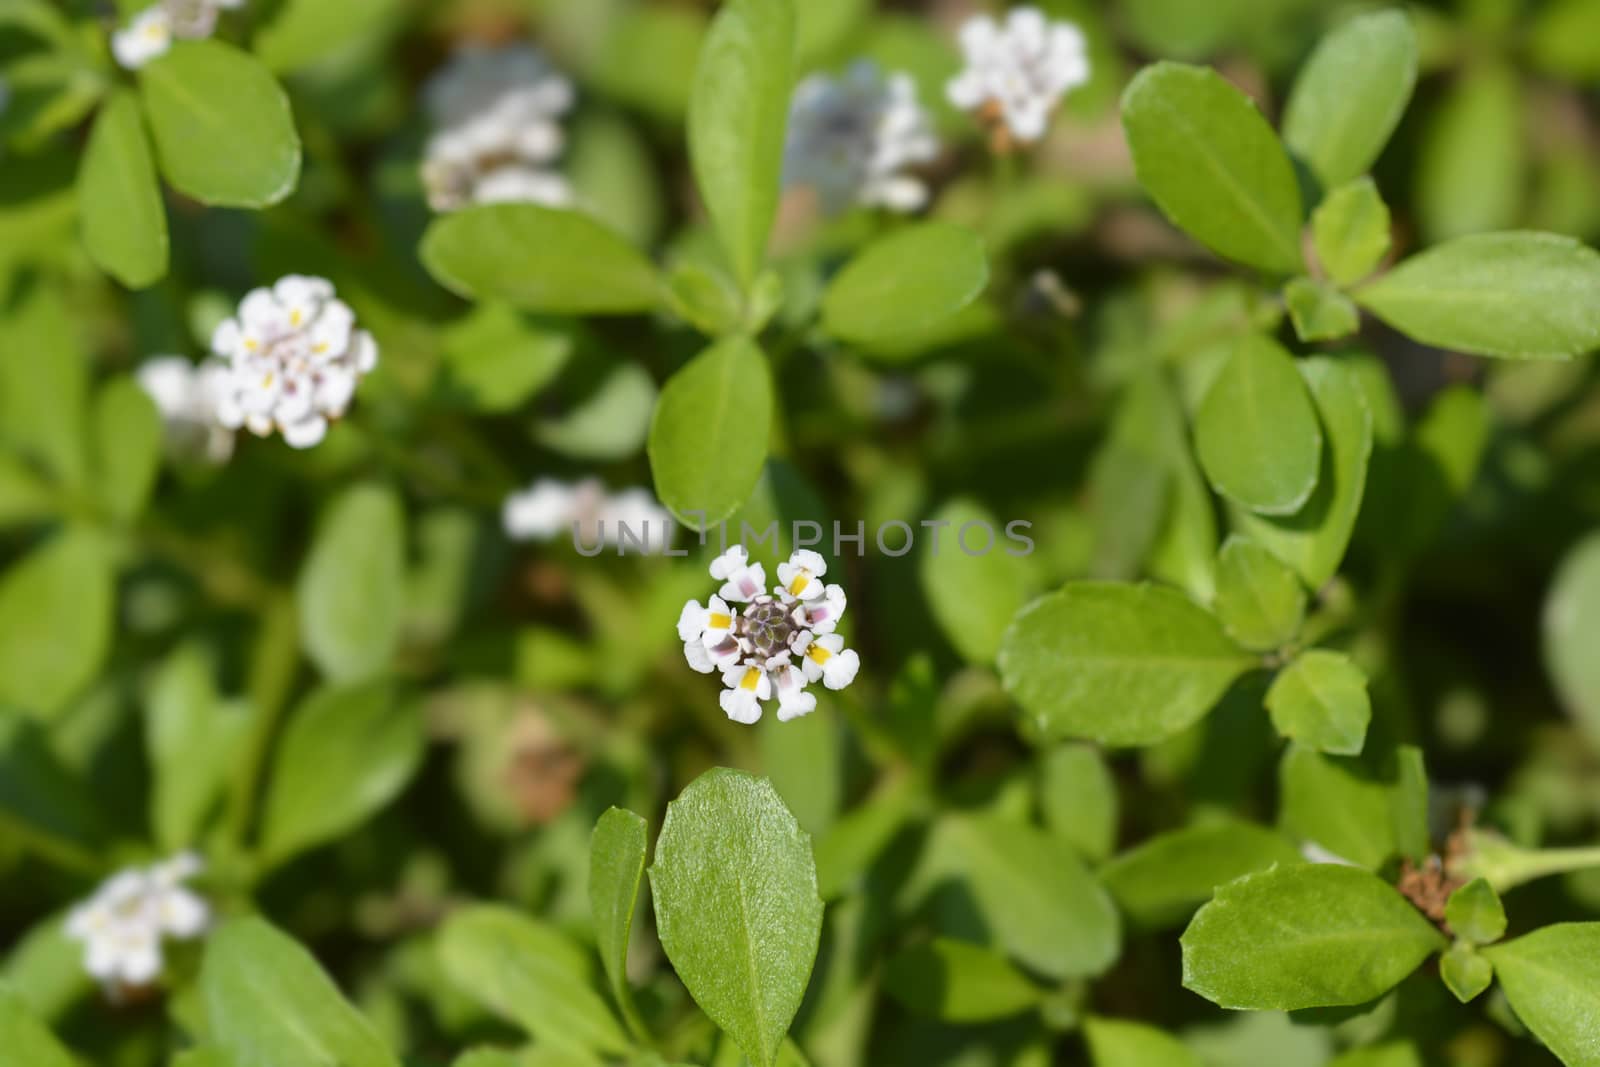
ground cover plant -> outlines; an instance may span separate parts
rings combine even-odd
[[[1093,1067],[1472,1067],[1600,1064],[1600,252],[1600,7],[1589,0],[1461,0],[1405,6],[1308,0],[1053,0],[1007,6],[970,0],[0,0],[0,1067],[853,1067],[1084,1064]]]

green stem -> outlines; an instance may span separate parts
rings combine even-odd
[[[253,720],[233,781],[226,812],[226,825],[229,839],[241,855],[246,853],[246,840],[253,825],[260,784],[283,711],[286,707],[298,661],[298,627],[293,598],[286,593],[279,593],[265,605],[251,665],[248,686],[252,708]]]
[[[1495,834],[1483,831],[1473,831],[1470,835],[1470,849],[1464,857],[1455,863],[1453,873],[1467,878],[1484,877],[1499,893],[1546,876],[1600,868],[1600,846],[1545,849],[1524,849]]]

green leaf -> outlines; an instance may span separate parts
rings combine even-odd
[[[884,990],[916,1014],[959,1024],[1007,1018],[1037,1006],[1043,993],[1031,980],[999,954],[983,947],[949,939],[938,938],[905,950],[887,961],[883,976]]]
[[[596,944],[614,999],[637,1033],[643,1028],[637,1023],[626,968],[629,943],[646,858],[648,829],[645,819],[630,811],[613,807],[602,814],[593,832],[590,848],[589,897]]]
[[[1375,770],[1375,760],[1332,757],[1298,745],[1288,748],[1280,765],[1280,822],[1285,830],[1361,867],[1376,869],[1397,852],[1396,776]]]
[[[706,1014],[736,1041],[754,1067],[773,1067],[786,1032],[804,996],[818,948],[823,910],[809,836],[803,833],[768,781],[719,767],[697,777],[668,807],[650,874],[660,940],[680,979]]]
[[[443,391],[449,400],[482,412],[503,413],[517,410],[551,383],[567,364],[577,346],[572,328],[536,320],[503,304],[485,303],[442,333]]]
[[[160,467],[164,429],[162,418],[149,396],[133,378],[123,376],[113,379],[103,386],[95,398],[93,424],[99,499],[109,516],[121,522],[136,520],[147,507]]]
[[[1104,861],[1114,849],[1118,818],[1118,801],[1116,785],[1104,758],[1092,745],[1067,744],[1053,747],[1041,755],[1039,765],[1039,803],[1044,822],[1053,834],[1070,844],[1087,862]]]
[[[765,354],[749,339],[732,338],[711,346],[679,371],[664,386],[649,431],[648,451],[658,498],[684,522],[698,529],[729,517],[750,498],[766,461],[773,404],[773,387]]]
[[[541,444],[571,458],[595,461],[618,460],[635,456],[644,445],[658,397],[655,381],[644,367],[632,361],[620,361],[603,371],[593,388],[559,414],[539,419],[532,427],[533,436]]]
[[[78,1067],[76,1060],[56,1039],[47,1027],[34,1017],[23,998],[6,984],[0,984],[0,1048],[5,1049],[8,1059],[17,1064],[29,1067]]]
[[[1488,57],[1468,65],[1425,121],[1419,137],[1412,198],[1423,235],[1430,243],[1514,226],[1522,216],[1528,167],[1527,132],[1522,74],[1503,61]]]
[[[1275,728],[1283,736],[1313,749],[1336,755],[1358,755],[1362,750],[1372,712],[1365,673],[1344,653],[1323,649],[1314,649],[1300,654],[1278,676],[1264,698]]]
[[[31,719],[12,713],[0,714],[0,826],[28,837],[82,851],[104,847],[104,831],[93,794],[84,780],[62,762],[42,727]]]
[[[1054,978],[1088,977],[1104,973],[1117,959],[1121,945],[1120,923],[1112,900],[1066,842],[1032,826],[996,815],[946,815],[936,823],[924,857],[922,877],[914,883],[935,887],[953,882],[968,891],[977,917],[997,947],[1032,970]]]
[[[791,0],[728,0],[715,17],[699,54],[688,117],[688,139],[691,162],[701,196],[740,284],[748,291],[760,269],[778,204],[785,133],[795,73],[795,16]]]
[[[1600,533],[1594,533],[1572,548],[1561,562],[1547,596],[1543,617],[1544,661],[1564,705],[1590,738],[1600,739],[1600,656],[1594,655],[1594,634],[1600,633]]]
[[[1309,864],[1279,868],[1248,876],[1220,888],[1212,901],[1201,909],[1182,936],[1184,986],[1225,1008],[1252,1010],[1284,1010],[1364,1004],[1393,988],[1445,942],[1431,924],[1391,887],[1366,871],[1337,865]]]
[[[209,1040],[227,1054],[231,1067],[280,1067],[289,1063],[326,1064],[330,1067],[399,1067],[399,1061],[384,1046],[371,1026],[345,999],[314,958],[304,948],[264,920],[254,917],[231,920],[209,936],[199,984],[210,1029]]]
[[[648,312],[657,306],[663,293],[655,266],[625,239],[587,214],[524,203],[471,206],[432,222],[423,238],[419,255],[427,269],[442,285],[467,298],[500,301],[531,312],[574,315],[624,315]]]
[[[1279,865],[1289,866],[1303,862],[1298,851],[1289,840],[1277,831],[1232,818],[1205,821],[1182,829],[1161,834],[1118,856],[1099,871],[1101,880],[1130,920],[1142,928],[1157,929],[1185,923],[1197,908],[1210,899],[1215,889],[1240,877]]]
[[[1486,990],[1493,981],[1494,973],[1492,965],[1477,952],[1469,943],[1458,943],[1442,955],[1440,962],[1440,974],[1445,985],[1461,1003],[1468,1003]]]
[[[964,658],[974,664],[991,664],[999,651],[1006,627],[1026,602],[1031,574],[1026,558],[1015,554],[1019,548],[1005,537],[1005,524],[975,500],[959,497],[947,503],[923,524],[935,524],[921,552],[918,568],[923,593],[945,636]]]
[[[271,70],[281,73],[297,70],[334,56],[398,22],[403,15],[405,6],[402,0],[343,0],[331,4],[321,0],[289,0],[278,8],[271,22],[257,30],[253,42],[256,53]]]
[[[1330,286],[1304,277],[1294,279],[1285,287],[1284,296],[1297,337],[1304,342],[1310,343],[1340,339],[1356,333],[1360,326],[1359,310],[1351,300]]]
[[[1552,234],[1516,231],[1462,237],[1410,258],[1356,293],[1359,302],[1396,329],[1429,345],[1481,355],[1537,359],[1561,359],[1579,355],[1600,346],[1600,305],[1589,298],[1600,284],[1600,254],[1571,238]]]
[[[233,758],[242,743],[251,717],[243,711],[224,708],[213,682],[213,664],[197,645],[182,645],[160,665],[145,695],[145,746],[155,776],[150,796],[150,822],[161,848],[173,852],[196,844],[206,817],[220,796],[233,770]]]
[[[1363,177],[1332,190],[1312,214],[1313,241],[1319,262],[1331,280],[1342,286],[1352,285],[1371,274],[1378,266],[1391,247],[1391,219],[1389,210],[1371,179]]]
[[[421,711],[415,704],[399,699],[392,682],[380,680],[349,686],[325,688],[314,692],[299,705],[278,748],[265,804],[260,848],[265,864],[279,863],[298,852],[352,831],[398,796],[420,765],[425,743]]]
[[[0,702],[43,714],[56,713],[98,676],[111,647],[115,618],[115,573],[109,547],[98,532],[72,525],[12,565],[0,578]]]
[[[592,967],[585,952],[555,928],[501,905],[478,905],[454,912],[439,934],[438,953],[450,980],[463,992],[501,1016],[517,1023],[540,1043],[608,1055],[625,1053],[631,1046],[615,1018],[590,984]]]
[[[1569,1067],[1591,1067],[1600,1062],[1594,1050],[1600,1046],[1600,923],[1563,923],[1550,925],[1517,939],[1482,950],[1518,1019]]]
[[[1354,1049],[1328,1062],[1328,1067],[1425,1067],[1425,1061],[1412,1042],[1401,1040]]]
[[[1304,617],[1307,597],[1298,575],[1273,554],[1252,540],[1234,535],[1227,540],[1218,556],[1215,611],[1228,634],[1243,647],[1254,650],[1275,650],[1292,640],[1299,631]]]
[[[1297,513],[1310,498],[1317,485],[1323,446],[1322,432],[1306,386],[1291,355],[1267,337],[1251,334],[1241,338],[1202,401],[1195,428],[1197,454],[1208,479],[1218,492],[1247,509],[1264,514],[1281,515]]]
[[[1085,1023],[1084,1030],[1093,1067],[1204,1067],[1198,1056],[1180,1041],[1158,1029],[1135,1022],[1091,1017]]]
[[[349,488],[332,502],[318,527],[316,536],[296,584],[304,649],[325,676],[335,681],[370,677],[388,668],[399,645],[404,604],[405,552],[405,517],[400,499],[392,489],[374,484]]]
[[[79,174],[78,193],[85,244],[96,263],[128,288],[140,289],[159,281],[168,272],[169,240],[165,210],[151,149],[145,132],[138,100],[130,91],[119,90],[101,110],[90,135]]]
[[[943,222],[927,222],[902,229],[867,246],[832,280],[824,294],[821,307],[823,327],[835,337],[848,342],[869,345],[935,329],[974,302],[988,284],[989,272],[981,238],[965,227]]]
[[[178,41],[168,52],[138,72],[144,105],[164,176],[179,191],[203,204],[262,209],[286,199],[297,186],[301,167],[301,147],[286,94],[264,65],[248,54],[216,40]]]
[[[86,488],[90,470],[86,421],[89,363],[61,288],[33,278],[15,284],[0,314],[0,353],[36,353],[39,357],[0,359],[0,438],[39,464],[52,478],[72,488]],[[8,170],[17,165],[14,159],[3,164]]]
[[[1366,173],[1378,157],[1408,105],[1417,77],[1418,43],[1408,15],[1400,10],[1387,10],[1350,19],[1323,39],[1300,71],[1288,101],[1283,120],[1283,139],[1291,151],[1304,160],[1326,189]]]
[[[1289,516],[1265,516],[1238,509],[1233,512],[1233,525],[1242,533],[1294,567],[1310,588],[1319,589],[1336,573],[1344,557],[1362,505],[1373,446],[1373,420],[1359,376],[1348,358],[1314,357],[1297,361],[1299,372],[1309,388],[1325,440],[1316,490],[1301,511]]]
[[[1292,166],[1274,132],[1250,100],[1213,70],[1163,61],[1146,68],[1132,81],[1123,98],[1122,117],[1139,181],[1173,223],[1223,257],[1273,273],[1292,274],[1302,271],[1300,236],[1302,205]]]
[[[1586,0],[1554,0],[1537,10],[1528,31],[1529,58],[1539,70],[1557,77],[1579,82],[1591,82],[1600,77],[1600,10]]]
[[[1447,901],[1446,920],[1452,931],[1459,937],[1476,944],[1491,944],[1504,936],[1507,925],[1507,917],[1498,895],[1488,882],[1480,877],[1455,890]]]
[[[1254,666],[1254,659],[1229,640],[1214,617],[1179,592],[1154,585],[1076,582],[1023,608],[1005,634],[997,664],[1005,687],[1047,738],[1089,738],[1114,746],[1149,745],[1181,732],[1210,710],[1237,679]]]

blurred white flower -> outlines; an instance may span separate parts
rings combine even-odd
[[[626,551],[662,552],[669,547],[676,522],[668,511],[660,506],[647,490],[635,488],[611,494],[599,480],[589,478],[571,485],[546,478],[537,480],[528,490],[510,495],[502,507],[502,524],[508,536],[515,541],[551,541],[563,536],[572,536],[575,544],[589,547],[604,544]]]
[[[293,448],[315,447],[325,436],[331,421],[344,415],[360,379],[376,366],[379,350],[370,333],[354,329],[354,312],[336,298],[333,285],[324,279],[290,274],[271,287],[253,290],[242,300],[237,317],[226,320],[214,331],[212,349],[228,362],[228,375],[222,382],[216,415],[223,426],[236,429],[242,426],[261,437],[277,430]]]
[[[182,356],[158,356],[145,361],[137,371],[137,381],[156,406],[164,421],[169,447],[181,457],[200,457],[212,463],[225,463],[234,449],[235,431],[219,422],[219,404],[231,375],[228,366],[214,358],[197,365]]]
[[[906,212],[918,210],[927,202],[927,185],[906,170],[936,158],[939,148],[928,113],[919,105],[912,76],[897,72],[886,76],[871,60],[861,60],[839,78],[813,74],[798,85],[792,101],[784,160],[784,187],[809,187],[815,191],[825,212],[835,216],[858,204]]]
[[[1029,143],[1043,138],[1052,115],[1064,94],[1088,81],[1090,72],[1086,41],[1079,27],[1069,22],[1048,20],[1044,13],[1030,6],[1011,9],[1003,24],[984,14],[967,19],[958,34],[966,66],[947,86],[947,96],[955,106],[975,113],[990,130],[993,146],[1000,151],[1009,149],[1014,141]]]
[[[424,100],[434,131],[426,146],[422,174],[431,207],[442,212],[477,203],[524,201],[558,207],[569,206],[573,195],[564,177],[549,168],[564,148],[565,136],[559,120],[574,105],[574,87],[539,52],[525,45],[498,47],[466,46],[423,88]]]
[[[139,12],[124,29],[114,32],[111,41],[113,53],[119,64],[130,70],[138,69],[167,52],[175,39],[202,39],[213,35],[221,10],[241,8],[246,0],[158,0],[154,4]]]
[[[735,545],[711,562],[711,577],[724,581],[720,596],[712,596],[704,607],[695,599],[685,604],[677,624],[687,663],[700,674],[720,671],[725,688],[719,704],[731,720],[750,725],[760,720],[766,700],[778,699],[777,718],[785,722],[810,713],[816,706],[816,696],[805,691],[808,684],[820,680],[830,689],[843,689],[853,681],[859,669],[859,656],[833,631],[847,604],[842,587],[820,583],[827,565],[819,553],[801,548],[777,568],[780,580],[770,595],[762,591],[766,578],[761,564],[751,564],[743,546]]]
[[[184,940],[201,936],[210,921],[210,910],[202,899],[182,884],[203,869],[200,859],[192,853],[185,853],[151,867],[125,869],[103,883],[91,898],[73,909],[64,925],[67,936],[84,944],[84,969],[115,994],[150,986],[160,977],[164,964],[161,944],[165,938]]]

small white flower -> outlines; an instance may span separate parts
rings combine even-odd
[[[424,87],[424,102],[435,130],[424,152],[423,178],[431,207],[446,212],[474,203],[529,202],[564,208],[572,203],[571,189],[564,178],[550,169],[564,148],[565,136],[559,119],[574,106],[574,87],[534,49],[521,45],[496,48],[466,46]]]
[[[159,978],[163,967],[162,942],[165,938],[184,940],[200,937],[209,924],[210,912],[206,902],[182,884],[203,869],[199,857],[187,853],[151,867],[124,870],[107,880],[89,900],[72,909],[65,926],[66,935],[84,944],[84,965],[88,973],[114,993],[147,987]]]
[[[519,541],[552,541],[567,535],[586,547],[602,543],[625,551],[642,551],[655,555],[669,548],[677,524],[647,490],[634,488],[611,495],[597,479],[587,479],[572,485],[545,478],[537,480],[528,490],[508,496],[502,508],[502,523],[509,538]]]
[[[213,464],[222,464],[230,458],[235,444],[235,432],[221,423],[218,416],[218,406],[229,378],[229,367],[214,358],[197,365],[182,356],[159,356],[145,361],[137,371],[137,381],[155,404],[165,423],[167,440],[172,451],[181,457],[199,457]]]
[[[1079,27],[1069,22],[1048,20],[1036,7],[1013,8],[1002,24],[983,14],[966,20],[958,34],[966,66],[947,86],[947,96],[955,106],[976,113],[990,130],[995,150],[1008,150],[1014,141],[1029,143],[1041,140],[1063,95],[1088,81],[1090,73],[1086,41]]]
[[[710,576],[724,581],[719,594],[727,600],[739,603],[749,602],[764,591],[766,580],[764,566],[758,562],[751,565],[743,545],[733,545],[710,564]]]
[[[369,333],[354,329],[354,313],[336,298],[333,285],[324,279],[293,275],[281,279],[272,289],[255,289],[242,300],[237,317],[224,321],[213,334],[212,349],[228,363],[229,371],[217,407],[218,420],[228,428],[245,427],[259,436],[268,436],[276,429],[293,448],[309,448],[321,442],[332,421],[344,416],[360,379],[377,366],[378,347]]]
[[[939,148],[929,115],[918,103],[914,79],[900,72],[886,76],[871,60],[861,60],[839,78],[813,74],[798,85],[792,101],[784,159],[784,186],[813,188],[825,212],[835,216],[858,204],[905,212],[917,211],[927,202],[927,186],[907,170],[935,159]]]
[[[842,637],[835,633],[819,636],[805,648],[801,654],[802,667],[808,680],[813,681],[821,679],[827,688],[837,690],[847,687],[854,679],[859,669],[859,656],[852,650],[844,648]]]
[[[152,5],[139,12],[127,27],[112,34],[112,51],[119,64],[130,70],[139,69],[167,52],[175,39],[203,39],[213,35],[221,10],[241,8],[246,0],[158,0]]]
[[[735,545],[716,558],[710,566],[711,577],[725,581],[721,596],[713,596],[704,607],[695,599],[685,604],[678,621],[678,637],[685,642],[685,659],[693,669],[705,674],[719,669],[726,689],[720,696],[721,707],[732,720],[749,725],[761,719],[763,703],[776,696],[779,721],[786,722],[814,711],[816,695],[804,692],[808,683],[820,679],[832,690],[850,685],[860,667],[857,653],[843,648],[842,638],[832,632],[845,608],[845,593],[837,584],[824,587],[815,578],[826,571],[825,560],[812,550],[798,550],[777,569],[783,581],[770,595],[762,591],[766,577],[760,564],[751,564],[743,546]],[[800,598],[814,584],[816,593]],[[732,608],[727,601],[734,600],[742,606]],[[729,596],[730,585],[739,597]]]

